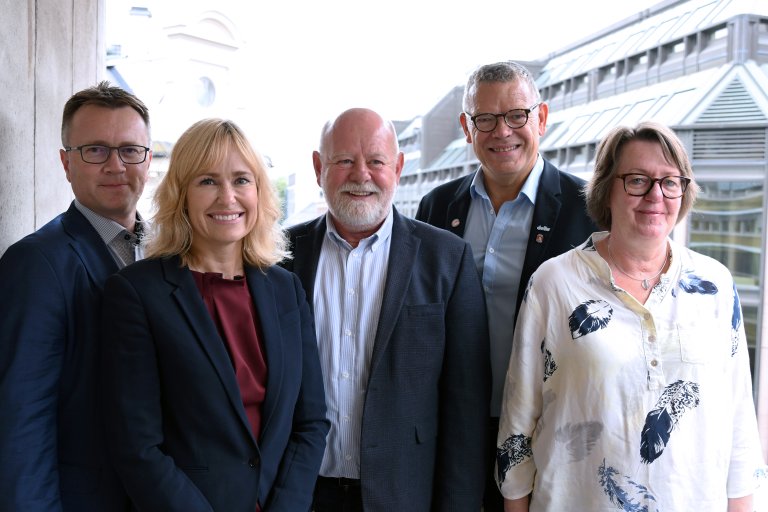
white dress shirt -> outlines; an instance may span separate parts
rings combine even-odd
[[[326,393],[327,415],[331,423],[325,452],[320,471],[321,476],[360,479],[360,444],[362,415],[369,374],[369,369],[383,296],[388,267],[393,215],[391,210],[381,228],[354,248],[339,236],[329,215],[325,216],[327,228],[320,255],[315,280],[313,301],[316,332]]]

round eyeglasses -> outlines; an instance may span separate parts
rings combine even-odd
[[[116,150],[121,161],[126,164],[136,164],[143,163],[146,159],[147,154],[150,148],[139,145],[129,145],[114,147],[104,145],[90,144],[73,147],[65,147],[65,151],[79,151],[82,159],[85,163],[98,164],[105,163],[109,158],[113,150]]]
[[[646,175],[637,173],[624,174],[618,175],[615,178],[623,181],[625,192],[629,195],[638,197],[647,195],[656,183],[658,183],[663,196],[669,199],[675,199],[683,196],[691,180],[682,176],[666,176],[659,178],[652,178]]]
[[[485,113],[481,113],[470,117],[471,121],[478,130],[482,132],[493,132],[497,126],[499,118],[503,118],[507,126],[511,128],[521,128],[526,124],[532,111],[541,104],[537,103],[526,109],[513,109],[501,114]]]

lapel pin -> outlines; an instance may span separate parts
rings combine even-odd
[[[536,242],[540,244],[543,243],[544,239],[544,236],[540,233],[536,235],[535,240]]]
[[[451,226],[454,228],[458,227],[460,225],[461,221],[457,218],[456,218],[451,221]]]

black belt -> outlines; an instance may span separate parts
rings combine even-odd
[[[332,486],[342,488],[356,487],[360,487],[360,479],[353,479],[342,477],[330,477],[318,476],[318,483]]]

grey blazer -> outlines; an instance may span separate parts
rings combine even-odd
[[[489,347],[484,299],[470,245],[450,233],[402,216],[395,209],[390,252],[390,259],[379,323],[375,337],[362,421],[360,475],[365,511],[407,511],[480,510],[485,470],[485,451],[490,388]],[[310,299],[313,295],[316,270],[326,226],[325,216],[289,229],[294,259],[283,264],[298,275]]]

